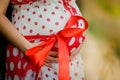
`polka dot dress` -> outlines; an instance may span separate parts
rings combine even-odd
[[[38,35],[48,35],[55,34],[59,31],[63,29],[66,23],[69,19],[71,15],[70,11],[67,10],[63,2],[65,0],[12,0],[11,2],[13,5],[14,11],[13,9],[12,18],[12,22],[13,24],[16,28],[23,36]],[[35,80],[36,72],[36,65],[32,64],[20,50],[11,44],[10,43],[7,47],[6,64],[6,80]],[[81,56],[80,54],[76,54],[76,56],[71,60],[69,64],[70,66],[70,80],[84,80],[83,65],[82,61]],[[38,75],[37,80],[58,80],[58,64],[56,63],[52,63],[52,69],[51,67],[43,66],[42,67]],[[66,39],[66,42],[69,48],[70,52],[74,51],[84,40],[85,37],[82,34],[81,36],[75,37],[69,38],[71,39]],[[75,0],[69,0],[69,5],[75,8],[77,12],[73,15],[81,15],[77,6],[76,5]],[[41,41],[42,40],[38,38],[36,39],[27,39],[32,43],[40,43]],[[77,25],[76,25],[72,27],[84,28],[84,23],[81,21],[79,21]],[[54,46],[57,47],[57,45]]]

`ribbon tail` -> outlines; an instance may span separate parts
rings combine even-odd
[[[43,42],[37,46],[34,47],[27,50],[26,50],[25,54],[30,61],[35,64],[37,64],[38,63],[40,59],[38,58],[42,55],[40,54],[39,56],[39,52],[43,51],[44,47],[45,49],[45,44],[46,46],[48,42]]]
[[[57,39],[53,39],[49,40],[49,41],[45,43],[43,42],[44,43],[40,45],[32,48],[26,51],[25,53],[29,60],[35,64],[37,64],[36,70],[37,68],[36,72],[36,75],[35,80],[37,80],[38,75],[42,65],[43,65],[46,58],[49,52],[54,45],[54,44],[56,40]]]
[[[66,44],[63,39],[59,36],[57,34],[58,44],[59,49],[58,47],[59,57],[59,80],[70,80],[70,76],[69,67],[69,52]]]
[[[39,54],[40,55],[41,54],[40,58],[39,56],[40,60],[38,64],[40,66],[42,66],[44,62],[44,61],[49,53],[49,52],[54,45],[55,43],[55,41],[54,41],[48,45],[47,45],[43,48],[44,49],[40,51]]]
[[[53,46],[55,42],[55,39],[53,42],[48,45],[45,46],[42,51],[39,52],[39,56],[41,53],[41,56],[39,58],[40,60],[38,64],[37,65],[36,78],[36,80],[37,80],[37,78],[41,69],[42,65],[43,65],[46,58],[49,53],[49,52]]]
[[[36,73],[35,80],[37,80],[38,76],[42,66],[37,65],[36,68]]]

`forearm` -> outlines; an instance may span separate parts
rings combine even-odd
[[[19,33],[13,25],[7,18],[5,15],[1,14],[0,15],[0,33],[1,33],[5,36],[8,41],[9,41],[14,45],[24,52],[28,49],[30,48],[31,44]]]

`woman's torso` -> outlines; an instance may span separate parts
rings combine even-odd
[[[66,23],[70,17],[71,15],[69,11],[67,10],[66,9],[64,3],[63,5],[63,0],[34,0],[32,1],[28,0],[24,0],[26,1],[30,1],[26,3],[25,2],[20,4],[20,1],[23,1],[21,0],[14,0],[10,2],[14,3],[13,4],[14,9],[13,11],[12,18],[12,22],[20,33],[24,35],[34,35],[38,34],[47,35],[56,33],[64,28],[64,27]],[[71,0],[70,3],[73,6],[71,7],[76,7],[75,1]],[[77,9],[77,11],[79,15],[79,11]]]

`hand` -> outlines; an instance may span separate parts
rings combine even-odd
[[[51,63],[57,63],[58,61],[58,52],[54,51],[50,51],[48,54],[48,55],[45,60],[43,65],[45,65],[49,67],[52,67]],[[29,49],[38,45],[39,44],[41,43],[30,43],[28,49]]]
[[[43,65],[50,67],[52,67],[51,63],[57,63],[58,61],[58,52],[54,51],[50,51],[48,54],[48,55],[45,60]],[[70,56],[70,60],[71,60],[76,56],[74,55],[78,54],[81,48],[81,45],[79,46],[78,47],[75,51],[72,52]],[[33,43],[32,46],[33,47],[37,46],[39,44],[37,43]]]
[[[52,67],[51,63],[57,63],[58,61],[58,52],[54,51],[50,51],[44,63],[44,65],[49,66],[47,67]],[[81,48],[81,46],[82,44],[79,46],[78,47],[75,51],[72,52],[70,56],[70,60],[71,60],[76,56],[74,55],[78,54]]]
[[[81,48],[81,45],[83,44],[79,45],[77,49],[71,53],[70,58],[71,61],[75,56],[77,54],[78,54]]]
[[[54,51],[50,51],[44,63],[44,65],[49,66],[47,67],[52,67],[51,63],[57,63],[58,61],[58,52]]]

